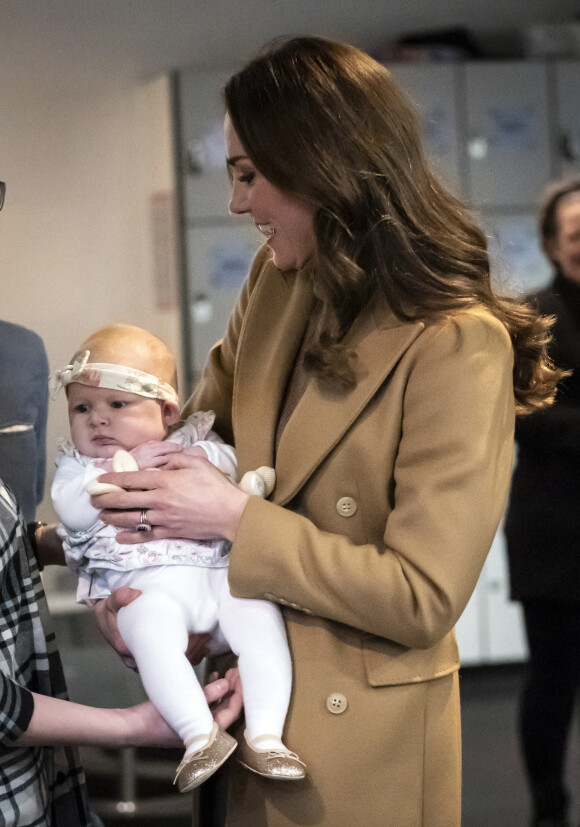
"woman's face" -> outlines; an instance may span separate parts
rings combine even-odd
[[[556,236],[551,243],[549,249],[550,258],[559,264],[563,275],[573,281],[580,284],[580,193],[576,193],[574,198],[567,199],[558,205],[556,214],[557,232]]]
[[[232,125],[228,114],[224,124],[228,172],[232,186],[232,194],[230,202],[230,212],[236,214],[249,214],[259,231],[264,235],[271,250],[274,264],[281,270],[300,269],[309,261],[315,249],[314,219],[315,208],[298,197],[284,192],[272,184],[255,168]]]

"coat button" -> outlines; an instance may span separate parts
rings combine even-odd
[[[333,714],[340,714],[344,712],[348,705],[346,697],[340,693],[331,693],[326,700],[326,705],[329,712]]]
[[[336,504],[336,509],[340,515],[346,517],[350,517],[354,515],[358,509],[358,505],[355,499],[351,497],[346,496],[339,499]]]

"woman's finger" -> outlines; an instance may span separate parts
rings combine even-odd
[[[229,682],[224,677],[219,679],[215,679],[202,688],[206,699],[209,705],[221,702],[223,697],[229,692],[230,688]]]

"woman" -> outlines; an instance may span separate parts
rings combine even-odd
[[[416,116],[385,68],[352,47],[312,37],[284,41],[234,75],[225,88],[227,163],[232,185],[231,212],[248,215],[266,238],[230,320],[224,340],[212,350],[201,381],[188,406],[216,410],[216,431],[236,445],[240,470],[275,464],[277,483],[269,502],[236,491],[203,462],[175,461],[175,470],[113,477],[124,488],[142,489],[95,499],[106,520],[132,529],[145,508],[155,536],[227,537],[232,541],[230,587],[235,596],[275,600],[283,609],[296,673],[285,741],[308,764],[308,779],[288,789],[232,767],[228,824],[348,826],[361,821],[368,827],[449,827],[460,824],[460,732],[457,649],[453,627],[470,597],[503,511],[510,476],[515,411],[542,406],[551,399],[557,375],[546,362],[547,324],[529,309],[491,292],[485,239],[464,208],[436,180],[425,161]],[[114,638],[114,604],[100,609],[103,629]]]
[[[543,250],[555,268],[552,283],[529,299],[541,312],[556,317],[550,354],[557,365],[570,371],[551,408],[517,422],[518,458],[506,521],[512,598],[522,602],[530,656],[527,679],[521,699],[520,734],[534,811],[532,824],[566,826],[570,799],[564,782],[566,747],[580,685],[580,558],[579,552],[580,521],[577,504],[580,473],[580,176],[551,184],[543,195],[539,224]]]

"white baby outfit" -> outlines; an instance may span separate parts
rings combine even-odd
[[[230,594],[227,578],[229,543],[225,541],[156,540],[126,546],[116,542],[117,529],[102,522],[91,504],[89,490],[96,479],[111,469],[111,461],[84,457],[69,443],[63,443],[57,457],[57,469],[51,490],[54,506],[62,522],[58,528],[69,567],[78,574],[77,601],[92,605],[123,585],[139,589],[143,593],[117,614],[120,633],[136,661],[145,690],[157,709],[185,742],[211,731],[213,720],[203,692],[184,653],[190,633],[206,632],[212,634],[211,653],[230,650],[237,654],[244,695],[247,732],[252,739],[266,733],[281,736],[290,697],[292,672],[283,619],[275,603],[236,598]],[[213,413],[198,412],[167,439],[184,447],[201,446],[213,464],[235,481],[237,470],[234,450],[211,431]]]

